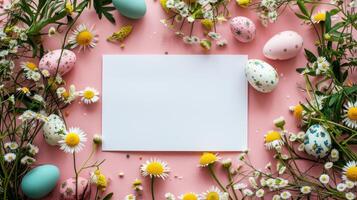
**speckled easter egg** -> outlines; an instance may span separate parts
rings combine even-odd
[[[269,64],[261,60],[255,59],[249,59],[247,63],[245,69],[245,74],[248,81],[252,87],[261,92],[266,93],[273,91],[277,85],[279,81],[279,78],[277,73],[275,69]]]
[[[297,56],[297,55],[301,50],[303,46],[303,38],[297,33],[293,31],[284,31],[275,35],[267,41],[263,49],[263,52],[264,56],[270,59],[275,60],[285,60],[293,58]]]
[[[64,121],[63,122],[62,118],[55,114],[51,114],[48,118],[48,121],[44,123],[43,128],[43,134],[46,141],[49,145],[58,145],[58,142],[62,139],[62,135],[63,135],[66,129],[66,127]]]
[[[76,199],[75,194],[75,188],[76,182],[75,178],[69,178],[62,183],[60,187],[60,200],[74,200]],[[79,199],[87,199],[87,198],[89,195],[90,191],[90,187],[89,182],[87,179],[80,177],[78,177],[78,195]]]
[[[42,70],[48,70],[52,76],[53,75],[56,74],[57,69],[57,65],[58,67],[58,74],[63,75],[70,71],[74,66],[76,61],[76,57],[75,53],[69,50],[63,50],[62,57],[59,65],[58,65],[58,61],[61,55],[61,49],[57,49],[49,52],[42,57],[39,64],[39,68]]]
[[[304,146],[305,150],[308,154],[313,156],[317,158],[322,158],[326,156],[329,152],[331,148],[331,138],[329,134],[325,128],[319,124],[315,124],[311,126],[310,126],[308,130],[306,132],[304,140]]]
[[[41,199],[47,195],[53,190],[56,185],[60,175],[59,169],[56,166],[52,165],[43,165],[35,168],[31,170],[22,178],[21,185],[21,189],[26,196],[32,199]]]
[[[248,18],[239,16],[232,19],[231,18],[230,25],[231,31],[236,39],[241,42],[242,42],[246,43],[251,41],[255,38],[256,32],[256,28],[255,24]]]

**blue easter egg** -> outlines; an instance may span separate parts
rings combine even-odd
[[[44,197],[50,193],[55,187],[59,179],[59,174],[60,176],[59,170],[56,166],[52,165],[43,165],[30,170],[23,178],[21,184],[21,188],[24,194],[28,197],[34,199],[39,199]]]
[[[146,5],[145,0],[113,0],[113,4],[115,7],[122,15],[131,19],[137,19],[141,18],[145,15],[146,11]]]
[[[305,150],[308,154],[313,156],[317,158],[322,158],[326,156],[329,152],[331,149],[331,139],[330,135],[324,127],[319,124],[313,124],[315,125],[310,126],[305,135],[304,142],[304,146]]]

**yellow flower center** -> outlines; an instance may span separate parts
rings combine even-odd
[[[22,89],[21,87],[21,91],[25,94],[29,93],[30,91],[27,87],[23,87]]]
[[[213,164],[213,163],[217,161],[217,156],[215,154],[211,153],[203,153],[203,154],[200,159],[199,164],[204,166],[205,165]]]
[[[164,172],[164,168],[161,163],[157,162],[153,162],[149,164],[148,164],[146,169],[147,173],[151,174],[152,175],[160,175]]]
[[[31,62],[27,62],[26,65],[26,67],[33,71],[34,71],[38,69],[36,64],[35,64]]]
[[[275,131],[270,131],[270,133],[269,131],[265,137],[265,142],[267,143],[272,142],[278,140],[282,139],[281,138],[281,134],[279,132]]]
[[[238,5],[245,7],[249,5],[251,1],[252,0],[237,0]]]
[[[78,134],[74,133],[68,133],[65,138],[65,142],[68,146],[73,147],[77,146],[80,142],[80,136],[79,138]]]
[[[70,4],[72,3],[68,1],[65,6],[65,9],[68,14],[72,14],[74,9],[72,4]]]
[[[313,16],[313,20],[316,22],[325,21],[326,19],[326,13],[321,12],[319,13],[318,13]]]
[[[357,118],[357,107],[352,107],[348,109],[347,115],[350,120],[355,120],[356,122]]]
[[[95,95],[95,93],[94,92],[90,90],[86,90],[85,92],[84,90],[83,97],[87,99],[92,99]]]
[[[183,200],[197,200],[197,196],[196,195],[191,193],[188,193],[184,195],[182,199]]]
[[[82,31],[77,35],[76,40],[79,45],[83,46],[87,46],[91,43],[93,39],[93,35],[90,31],[86,30]]]
[[[206,197],[206,200],[219,200],[219,194],[216,192],[209,192]]]
[[[357,166],[353,166],[353,167],[348,168],[346,172],[346,177],[351,181],[356,182],[357,180]]]
[[[66,91],[65,90],[62,94],[62,96],[65,100],[66,99],[69,97],[69,93]]]
[[[294,114],[294,115],[297,119],[301,119],[302,117],[303,108],[301,104],[299,104],[295,106],[293,114]]]

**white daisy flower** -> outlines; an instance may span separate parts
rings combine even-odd
[[[242,192],[244,196],[251,196],[255,193],[251,192],[253,191],[247,188],[245,190],[244,188]]]
[[[333,166],[333,162],[327,162],[324,164],[324,168],[327,170],[332,168]]]
[[[145,176],[150,176],[150,178],[160,178],[165,179],[169,176],[170,168],[169,168],[167,163],[155,158],[147,161],[146,162],[146,163],[142,165],[140,169],[141,171],[142,176],[147,177]]]
[[[340,192],[341,192],[345,191],[347,187],[346,184],[342,183],[338,183],[340,184],[337,184],[336,189]]]
[[[264,136],[265,144],[266,148],[270,150],[270,149],[280,147],[284,144],[283,140],[282,135],[280,132],[276,131],[270,131]]]
[[[128,194],[130,195],[126,195],[124,198],[124,200],[136,200],[136,196],[132,194]]]
[[[211,187],[205,192],[201,194],[200,199],[203,200],[222,200],[224,194],[217,187],[213,186]]]
[[[4,158],[6,162],[10,163],[16,159],[16,154],[12,153],[8,153],[4,155]]]
[[[307,194],[311,193],[311,187],[309,186],[304,186],[300,188],[300,192],[303,194]]]
[[[281,199],[280,195],[277,194],[273,196],[272,199],[273,200],[280,200]]]
[[[343,114],[344,120],[343,118],[343,123],[347,126],[354,129],[357,129],[357,102],[351,103],[353,102],[347,102],[347,104],[345,104],[344,115]]]
[[[332,149],[330,153],[330,160],[333,162],[335,162],[339,160],[339,151],[336,149]]]
[[[38,67],[35,63],[31,62],[23,62],[21,65],[21,67],[24,71],[24,75],[26,79],[37,81],[41,78],[41,75],[38,69]]]
[[[313,15],[311,17],[312,22],[314,23],[318,23],[322,22],[326,20],[326,11],[322,10],[319,11]]]
[[[176,200],[175,195],[174,195],[171,193],[166,193],[165,196],[165,200]]]
[[[43,97],[37,94],[36,93],[33,97],[34,100],[40,103],[43,103],[44,101]]]
[[[71,128],[62,136],[62,140],[59,141],[60,147],[60,149],[67,153],[77,153],[82,150],[84,146],[84,142],[87,140],[86,135],[80,128]]]
[[[256,188],[258,187],[258,185],[254,177],[249,177],[248,180],[251,186],[251,187]]]
[[[25,146],[27,146],[28,150],[29,153],[34,156],[34,155],[38,154],[39,150],[40,149],[36,146],[29,143]]]
[[[320,174],[319,181],[324,184],[328,184],[330,180],[330,179],[329,175],[326,174],[322,174],[321,176]]]
[[[180,200],[200,200],[199,194],[198,196],[197,194],[193,192],[189,192],[184,194],[183,194],[178,197]]]
[[[264,196],[265,192],[263,189],[258,189],[260,190],[257,190],[255,194],[256,196],[256,197],[260,198]]]
[[[350,161],[346,163],[346,164],[343,168],[343,174],[342,179],[346,181],[350,181],[357,185],[357,161]]]
[[[345,182],[346,186],[349,190],[350,189],[354,188],[355,185],[354,182],[348,180],[346,181]]]
[[[288,191],[283,191],[280,195],[281,199],[289,199],[291,197],[291,193]]]
[[[34,163],[35,162],[37,161],[33,158],[28,156],[24,156],[21,160],[21,164],[26,165],[30,165]]]
[[[97,45],[98,41],[98,36],[95,32],[94,30],[94,26],[93,26],[90,28],[88,28],[85,24],[81,24],[74,29],[72,34],[69,39],[69,43],[73,46],[71,47],[74,48],[79,47],[79,51],[81,51],[83,48],[84,52],[88,47],[93,48]]]
[[[81,100],[83,102],[86,104],[89,104],[97,102],[99,99],[99,92],[95,89],[90,87],[86,87],[86,88],[78,94],[82,97]]]
[[[63,87],[61,87],[57,88],[56,92],[59,99],[61,99],[64,103],[69,104],[71,103],[77,98],[78,94],[74,85],[70,85],[69,89],[68,90]]]
[[[356,196],[353,192],[349,192],[345,194],[346,199],[348,200],[352,200],[356,199]]]
[[[8,148],[12,150],[16,150],[18,148],[18,144],[15,142],[7,142],[9,143],[5,143],[4,146],[6,148]]]

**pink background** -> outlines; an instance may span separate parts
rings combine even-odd
[[[272,61],[265,59],[262,53],[262,47],[269,38],[280,31],[291,30],[296,31],[304,37],[304,47],[312,49],[314,41],[314,35],[309,26],[302,25],[289,9],[279,18],[278,22],[265,29],[259,22],[253,10],[239,8],[233,0],[230,5],[232,16],[246,16],[253,20],[257,27],[257,35],[255,40],[246,44],[236,41],[230,32],[229,23],[219,24],[218,29],[229,42],[228,46],[224,48],[214,48],[208,53],[215,54],[248,54],[250,58],[258,58],[266,61],[275,67],[280,76],[280,83],[273,93],[266,94],[260,93],[249,87],[249,152],[251,160],[258,167],[262,168],[272,159],[272,154],[264,149],[263,142],[264,133],[274,128],[271,120],[283,115],[287,119],[288,127],[293,131],[297,131],[296,122],[289,112],[288,107],[297,103],[303,99],[303,93],[298,89],[298,85],[303,85],[303,79],[295,72],[295,68],[305,65],[305,60],[302,52],[295,58],[288,61]],[[165,28],[159,21],[167,16],[160,6],[159,1],[146,0],[148,8],[146,16],[142,19],[137,21],[128,20],[114,12],[117,24],[113,25],[105,20],[98,20],[94,11],[86,11],[79,21],[91,26],[95,24],[96,31],[99,35],[99,45],[90,51],[76,54],[78,60],[74,69],[64,77],[68,84],[75,84],[78,90],[82,89],[87,86],[91,86],[101,90],[101,63],[103,54],[163,54],[167,52],[171,54],[201,54],[205,53],[200,47],[186,45],[174,36],[173,32]],[[167,161],[172,170],[169,179],[156,182],[156,199],[164,199],[163,195],[168,191],[178,195],[185,192],[195,192],[199,193],[207,190],[213,183],[206,170],[197,167],[200,153],[141,152],[101,152],[99,149],[94,158],[99,160],[106,159],[101,170],[112,180],[106,192],[114,192],[114,200],[123,199],[126,194],[133,193],[131,185],[135,178],[144,179],[144,195],[142,199],[150,199],[149,180],[140,176],[139,166],[148,159],[154,157]],[[67,109],[68,115],[67,122],[69,126],[80,127],[87,133],[90,141],[92,134],[101,133],[101,100],[98,104],[86,105],[76,102]],[[41,164],[49,163],[57,165],[61,171],[60,182],[74,175],[72,164],[72,155],[63,153],[58,147],[53,147],[46,144],[41,136],[39,138],[40,152],[37,158]],[[113,32],[117,31],[119,27],[127,24],[134,25],[133,33],[125,42],[125,48],[121,50],[120,45],[106,42],[106,38]],[[59,49],[63,37],[59,36],[50,39],[48,49]],[[87,142],[85,149],[79,153],[78,164],[86,159],[91,149],[90,142]],[[222,158],[231,157],[236,162],[238,152],[236,153],[221,153]],[[58,199],[59,184],[54,191],[47,199]],[[89,171],[84,171],[81,176],[89,178]],[[123,178],[117,177],[120,172],[125,173]],[[195,31],[196,35],[203,37],[201,32]],[[225,175],[220,175],[225,181]],[[128,153],[131,158],[126,158]],[[175,178],[176,175],[183,178]],[[221,172],[220,168],[216,169]]]

